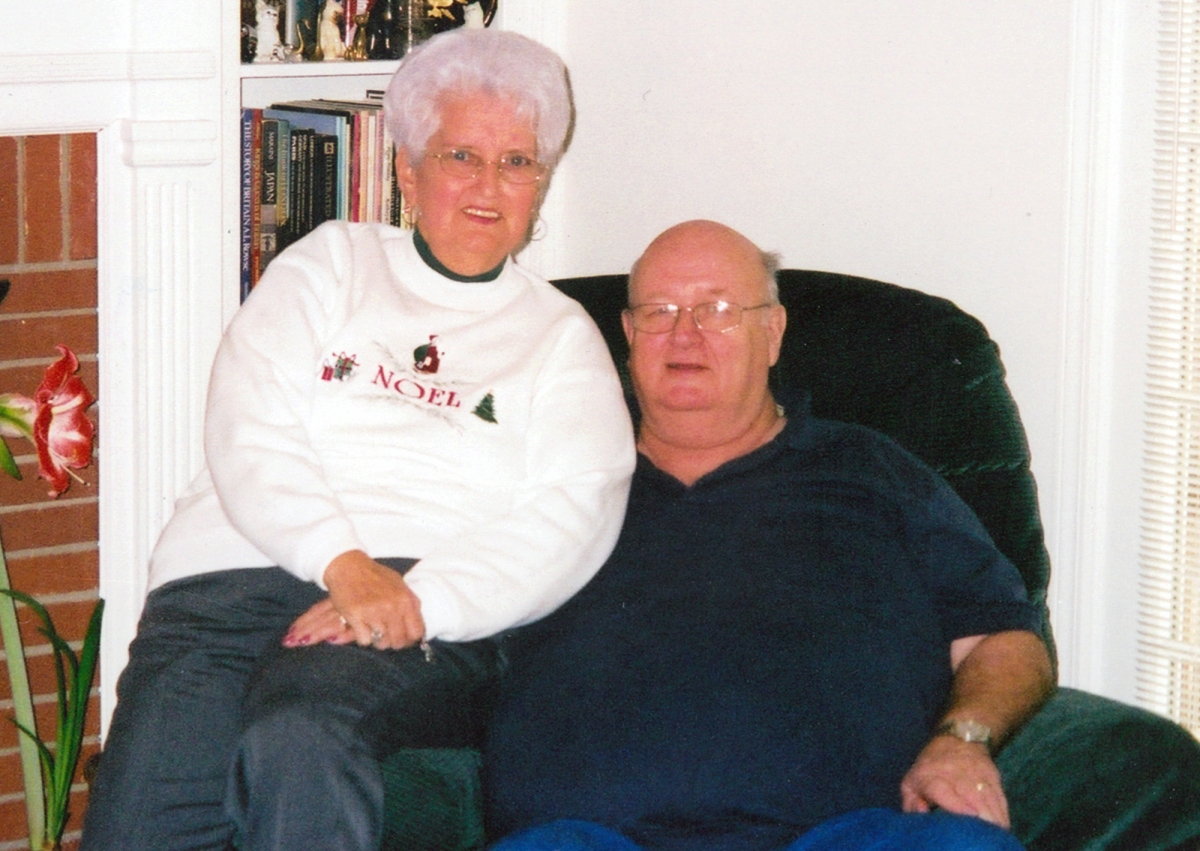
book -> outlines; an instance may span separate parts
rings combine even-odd
[[[253,289],[257,282],[261,271],[261,197],[260,193],[261,179],[261,145],[262,111],[258,109],[250,109],[251,154],[250,167],[250,271],[248,291]]]
[[[335,136],[339,142],[337,170],[342,177],[339,183],[343,188],[348,187],[350,138],[349,111],[343,108],[321,108],[310,106],[315,101],[294,101],[274,104],[263,112],[264,117],[288,120],[293,128],[312,129],[315,133]],[[349,218],[349,206],[347,193],[344,191],[338,199],[338,212],[336,218]]]
[[[278,191],[279,167],[279,120],[264,118],[261,122],[259,201],[259,218],[260,222],[259,237],[259,277],[276,255],[277,247]]]
[[[240,296],[243,301],[250,291],[252,279],[252,217],[253,213],[252,196],[253,192],[252,179],[254,150],[253,145],[253,109],[242,109],[241,115],[240,210]]]
[[[293,150],[292,170],[293,174],[293,191],[291,217],[292,224],[289,230],[289,240],[294,241],[302,237],[312,229],[312,193],[311,189],[312,171],[312,140],[315,132],[306,128],[292,128]]]
[[[277,250],[281,251],[287,245],[286,238],[290,214],[291,130],[290,123],[281,119],[273,119],[277,122],[278,132],[278,146],[276,192],[277,193],[276,208]]]
[[[338,218],[339,176],[338,162],[339,158],[339,140],[335,135],[317,134],[315,140],[313,195],[313,228],[327,220]]]

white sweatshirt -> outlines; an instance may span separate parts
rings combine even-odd
[[[509,260],[495,282],[458,283],[435,272],[418,256],[410,233],[386,225],[328,222],[277,256],[225,332],[212,369],[205,429],[206,467],[181,498],[151,557],[150,587],[207,571],[277,565],[318,585],[330,560],[358,548],[375,557],[417,557],[405,580],[420,600],[427,638],[470,641],[547,615],[583,586],[601,566],[619,535],[635,455],[631,424],[607,346],[583,307]]]

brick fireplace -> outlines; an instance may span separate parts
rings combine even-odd
[[[80,375],[90,388],[98,387],[97,321],[96,134],[82,133],[0,138],[0,281],[9,282],[8,293],[0,303],[0,391],[31,395],[49,363],[57,358],[56,344],[66,344],[81,358]],[[78,649],[98,594],[99,554],[98,538],[99,462],[86,469],[59,500],[48,499],[46,483],[37,477],[37,460],[28,441],[14,440],[11,445],[23,477],[20,482],[0,474],[0,534],[13,587],[34,595],[48,608],[61,634]],[[0,721],[0,849],[27,848],[26,816],[15,725]],[[50,648],[31,613],[22,607],[19,615],[41,737],[53,737],[55,678]],[[86,787],[76,775],[64,848],[76,847],[81,814],[86,807]],[[81,764],[99,748],[99,699],[92,697]],[[0,676],[0,715],[11,716],[12,706],[8,674]]]

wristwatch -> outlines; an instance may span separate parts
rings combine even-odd
[[[982,744],[991,752],[992,739],[990,728],[972,719],[952,719],[944,722],[934,730],[933,736],[951,735],[965,742]]]

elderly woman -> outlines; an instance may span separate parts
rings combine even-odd
[[[458,746],[475,741],[486,700],[503,664],[496,634],[547,614],[585,584],[605,559],[618,534],[634,459],[631,428],[607,348],[583,309],[510,259],[526,240],[567,133],[571,110],[564,66],[552,52],[511,32],[457,30],[429,41],[405,59],[388,89],[384,113],[398,145],[396,166],[412,231],[374,224],[327,223],[277,257],[225,333],[213,368],[205,429],[206,467],[179,502],[152,555],[148,596],[92,792],[83,849],[217,849],[376,849],[382,828],[382,787],[376,759],[399,747]]]

